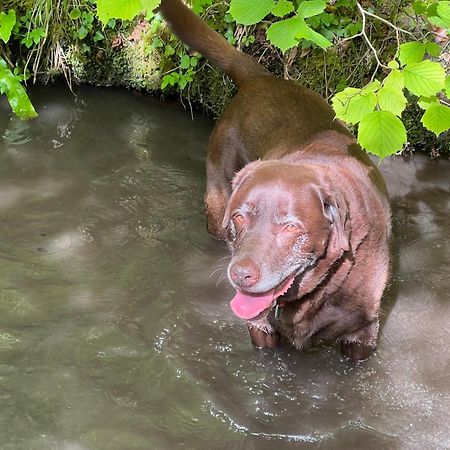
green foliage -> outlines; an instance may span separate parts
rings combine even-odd
[[[405,66],[403,71],[405,84],[406,88],[414,94],[418,96],[431,96],[445,88],[445,70],[439,63],[426,60],[419,63],[413,63]]]
[[[436,102],[428,105],[422,118],[421,121],[426,128],[438,135],[444,131],[450,129],[450,108]]]
[[[312,42],[322,48],[326,48],[332,45],[330,41],[322,35],[313,30],[307,23],[305,19],[317,16],[325,10],[326,4],[324,0],[304,0],[299,5],[293,16],[284,19],[271,24],[267,32],[267,37],[270,42],[284,53],[289,49],[297,45],[304,39]],[[280,0],[276,3],[272,0],[231,0],[230,7],[230,13],[237,23],[248,25],[256,24],[268,15],[271,14],[277,17],[284,17],[291,14],[294,10],[294,4],[290,1],[284,0]]]
[[[426,44],[412,42],[400,45],[399,57],[400,63],[404,66],[401,70],[398,63],[390,64],[392,70],[382,83],[373,82],[362,89],[348,88],[335,95],[332,101],[333,107],[338,118],[352,124],[360,123],[358,130],[358,141],[366,150],[379,156],[384,157],[398,152],[407,141],[406,132],[400,118],[407,104],[407,100],[403,92],[404,88],[408,89],[410,93],[421,97],[419,103],[426,111],[421,121],[426,128],[438,134],[450,128],[450,109],[446,106],[438,104],[437,93],[445,88],[445,71],[439,63],[428,60],[418,62],[425,54],[427,50]],[[382,135],[385,131],[389,136]],[[376,107],[378,111],[372,111]]]
[[[26,119],[35,118],[37,114],[32,104],[31,103],[27,94],[21,83],[21,77],[12,73],[4,59],[0,57],[0,94],[5,94],[13,111],[19,118]]]
[[[110,19],[114,19],[131,20],[141,12],[144,10],[151,12],[160,4],[160,0],[97,0],[97,14],[101,22],[107,24]]]
[[[24,79],[19,70],[11,71],[4,59],[0,55],[0,94],[5,94],[11,107],[13,112],[21,119],[29,119],[38,116],[24,88],[21,83]],[[10,40],[12,32],[16,24],[16,14],[14,10],[9,10],[7,14],[3,12],[0,13],[0,39],[6,44]],[[31,35],[33,40],[40,41],[39,33]]]
[[[373,111],[377,104],[377,97],[375,93],[369,89],[346,88],[341,92],[337,94],[333,97],[332,104],[338,118],[350,124],[358,124],[364,116]]]
[[[401,120],[391,112],[378,110],[366,114],[362,119],[359,126],[358,143],[369,152],[377,155],[383,158],[401,150],[406,140],[406,130]]]
[[[0,14],[0,38],[5,44],[9,41],[13,28],[16,22],[16,16],[15,11],[11,9],[8,13],[2,12]]]
[[[274,0],[259,0],[256,2],[253,0],[233,0],[230,5],[230,12],[232,16],[236,21],[238,23],[245,25],[250,25],[258,23],[274,9],[276,5]]]

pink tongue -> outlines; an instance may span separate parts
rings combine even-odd
[[[255,317],[261,313],[261,312],[270,307],[275,297],[272,291],[269,295],[258,296],[248,295],[237,291],[236,295],[235,295],[230,304],[231,308],[236,315],[237,316],[243,319],[248,320]]]
[[[286,279],[283,283],[277,290],[273,290],[264,295],[255,295],[245,294],[239,291],[235,295],[230,304],[232,311],[240,318],[247,320],[251,319],[259,315],[263,311],[271,307],[274,300],[285,293],[293,283],[295,277],[294,275]]]

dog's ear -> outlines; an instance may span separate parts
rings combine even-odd
[[[330,222],[334,230],[334,238],[329,244],[335,247],[335,251],[343,250],[344,252],[350,250],[350,244],[349,240],[350,236],[349,223],[347,223],[348,213],[347,205],[342,195],[333,193],[334,194],[328,193],[322,196],[323,211],[324,215]]]
[[[250,163],[245,166],[240,171],[236,173],[231,183],[232,188],[232,192],[228,200],[227,206],[225,212],[222,223],[222,230],[225,230],[227,227],[230,219],[232,204],[233,204],[238,191],[240,187],[243,183],[254,171],[257,166],[261,164],[261,161],[258,160]]]

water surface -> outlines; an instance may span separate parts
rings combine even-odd
[[[197,114],[194,121],[183,109],[126,91],[78,88],[76,97],[62,87],[45,87],[31,91],[40,117],[28,123],[11,118],[6,104],[0,102],[0,449],[265,449],[450,449],[450,287],[449,160],[433,161],[423,157],[389,159],[381,164],[391,193],[394,216],[394,273],[386,295],[378,351],[367,362],[355,365],[344,360],[333,347],[325,346],[302,353],[287,347],[271,351],[252,348],[245,325],[232,314],[227,304],[234,293],[224,277],[227,260],[226,248],[206,235],[203,208],[205,146],[213,123]]]

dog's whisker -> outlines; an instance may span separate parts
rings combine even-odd
[[[224,269],[224,267],[222,266],[217,268],[209,275],[209,278],[213,277],[215,273],[216,274],[219,271]]]

